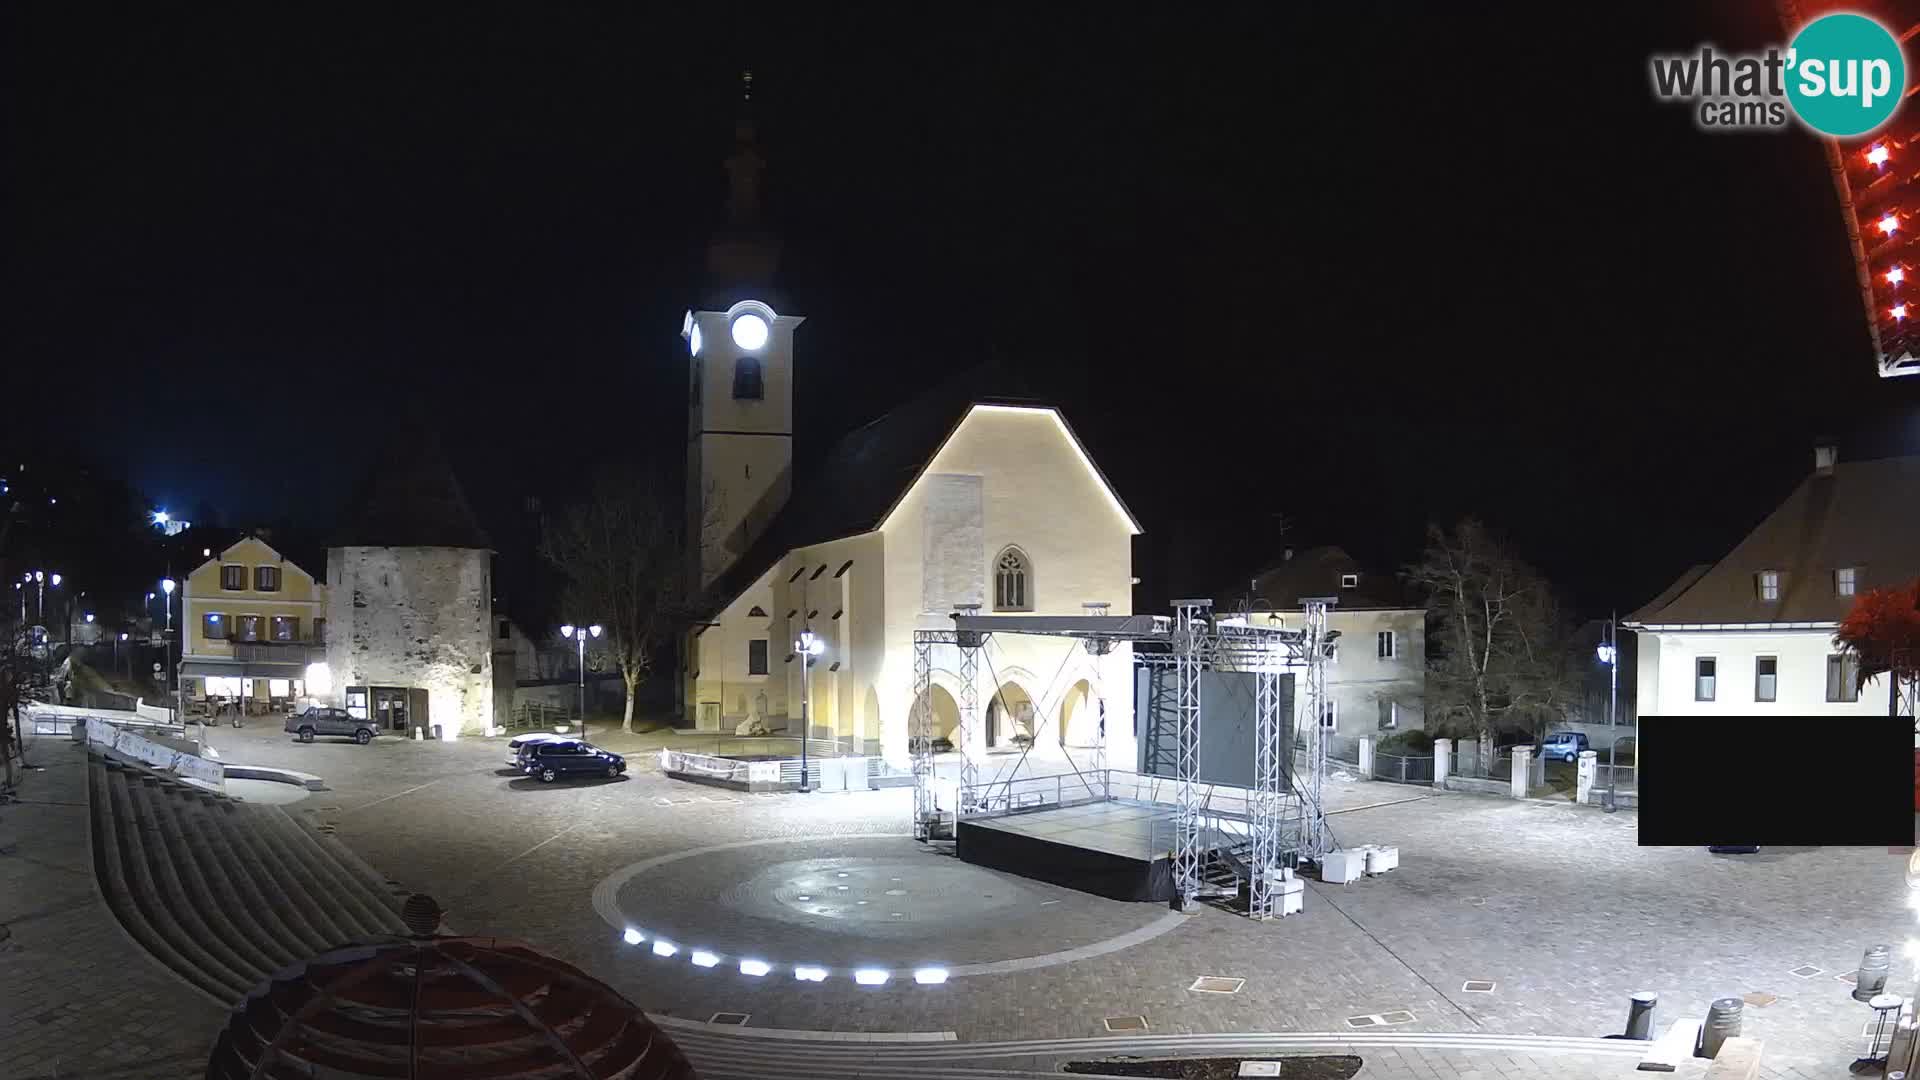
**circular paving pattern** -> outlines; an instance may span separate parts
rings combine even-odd
[[[744,841],[689,850],[630,864],[599,882],[593,904],[604,920],[637,951],[670,962],[737,969],[748,975],[802,968],[845,977],[857,972],[907,978],[938,970],[942,979],[1045,967],[1112,952],[1156,937],[1184,921],[1158,905],[1114,901],[973,866],[904,837],[892,835]]]

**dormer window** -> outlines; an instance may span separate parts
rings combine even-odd
[[[247,567],[240,565],[230,565],[222,565],[221,586],[223,590],[234,591],[242,591],[247,589]]]
[[[764,395],[762,362],[758,357],[744,356],[736,358],[733,385],[733,398],[737,400],[762,400]]]
[[[255,567],[254,572],[255,581],[254,586],[255,591],[266,592],[275,592],[280,590],[280,569],[276,566],[265,565]]]
[[[1780,597],[1781,572],[1774,570],[1764,570],[1756,574],[1758,598],[1764,602],[1778,602]]]
[[[1343,574],[1341,581],[1341,588],[1356,588],[1358,584],[1358,574]]]
[[[1852,567],[1845,567],[1834,570],[1834,584],[1836,597],[1850,598],[1856,595],[1857,581],[1857,569]]]

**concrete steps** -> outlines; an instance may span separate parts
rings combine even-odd
[[[278,807],[248,805],[141,767],[91,755],[88,767],[88,794],[96,875],[111,910],[133,939],[181,977],[216,1000],[232,1005],[281,970],[319,953],[353,942],[406,934],[398,912],[405,894],[364,864],[338,841],[300,822]]]

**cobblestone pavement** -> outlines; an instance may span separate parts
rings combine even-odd
[[[28,759],[43,769],[26,773],[18,791],[23,803],[0,806],[0,922],[12,934],[0,943],[0,1076],[12,1080],[96,1078],[182,1078],[204,1076],[207,1055],[226,1012],[168,972],[124,933],[95,890],[87,830],[83,750],[68,741],[39,740],[29,744]]]
[[[1631,992],[1659,990],[1661,1021],[1702,1016],[1710,999],[1753,993],[1745,1031],[1767,1040],[1767,1075],[1811,1078],[1846,1075],[1868,1012],[1834,976],[1852,969],[1866,945],[1903,942],[1915,917],[1905,907],[1904,860],[1881,849],[1770,850],[1753,857],[1717,857],[1696,849],[1637,849],[1631,811],[1612,816],[1562,803],[1521,802],[1373,783],[1328,784],[1327,801],[1340,842],[1399,844],[1400,870],[1343,887],[1311,884],[1305,913],[1265,926],[1207,909],[1168,933],[1122,951],[1045,969],[956,979],[944,986],[816,984],[702,968],[625,945],[590,906],[596,884],[634,861],[708,845],[775,838],[803,841],[806,858],[833,850],[832,838],[906,832],[911,792],[752,796],[665,780],[641,757],[624,780],[539,786],[504,770],[504,741],[295,745],[277,733],[225,732],[228,758],[319,773],[332,787],[294,808],[315,811],[381,871],[441,899],[456,927],[523,937],[600,975],[652,1012],[704,1021],[717,1012],[747,1012],[750,1026],[835,1031],[952,1031],[965,1041],[1105,1036],[1105,1017],[1146,1016],[1155,1032],[1344,1032],[1351,1017],[1389,1016],[1392,1030],[1595,1036],[1620,1031]],[[657,904],[664,919],[694,904],[717,908],[754,868],[747,860],[691,858],[672,863],[673,878],[651,902],[644,888],[623,897],[623,904]],[[1002,917],[1031,955],[1053,951],[1055,913],[1031,903]],[[814,939],[797,922],[766,945],[796,955]],[[1188,990],[1201,974],[1246,979],[1238,994]],[[798,857],[764,844],[765,866]],[[1494,982],[1489,994],[1464,991],[1467,979]],[[1009,879],[1044,900],[1046,891]]]

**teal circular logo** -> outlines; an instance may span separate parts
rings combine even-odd
[[[1805,25],[1790,43],[1786,92],[1791,106],[1802,121],[1821,134],[1838,137],[1858,136],[1872,131],[1886,122],[1900,104],[1907,84],[1904,58],[1896,38],[1876,21],[1857,14],[1839,13],[1823,16]]]

